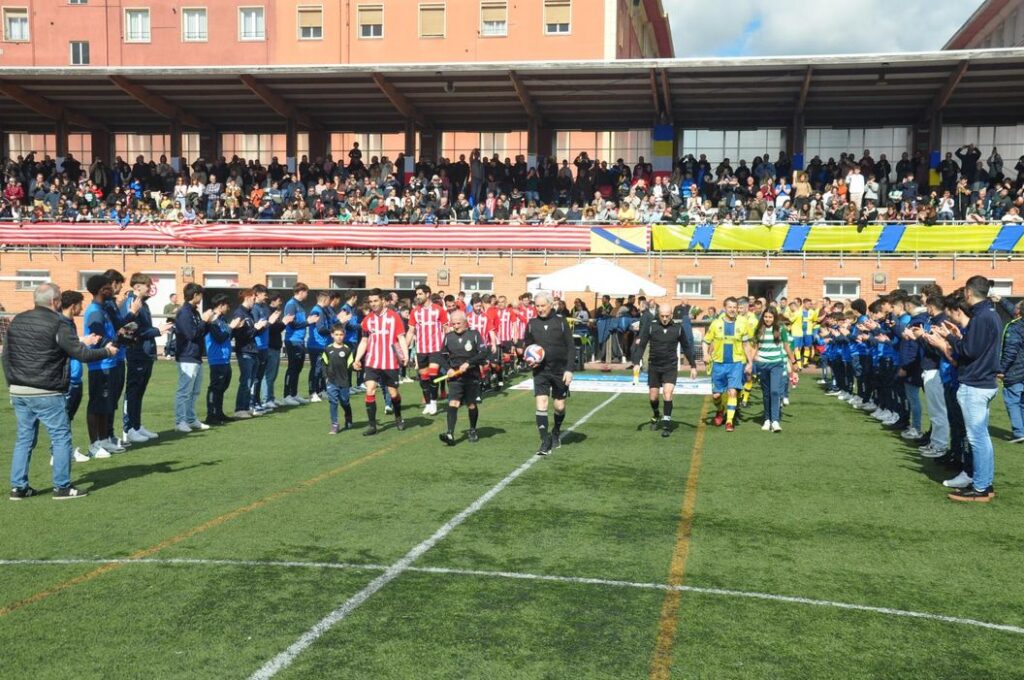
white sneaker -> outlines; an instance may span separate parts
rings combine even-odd
[[[854,396],[847,402],[854,408],[860,408],[864,403],[862,399],[858,396]]]
[[[274,410],[278,406],[273,402],[267,402],[258,407],[263,411],[270,411]]]
[[[90,456],[86,455],[81,452],[80,448],[76,447],[73,453],[73,459],[75,462],[82,463],[87,462],[91,460]]]
[[[891,426],[896,424],[900,419],[899,415],[895,413],[891,413],[886,419],[880,422],[885,426]]]
[[[846,392],[840,392],[838,396],[837,395],[837,399],[844,402],[850,400],[853,396]]]
[[[889,413],[887,410],[879,409],[869,415],[880,421],[884,420],[888,417]]]
[[[282,404],[289,406],[297,406],[301,404],[294,396],[290,396],[283,399]]]
[[[111,453],[122,453],[127,450],[120,442],[115,439],[112,438],[99,442],[105,449]]]
[[[178,422],[175,427],[175,431],[183,433],[190,433],[192,430],[188,423],[184,422]]]
[[[781,402],[783,406],[788,406],[790,405],[790,401],[788,397],[783,397]]]
[[[191,429],[200,431],[209,430],[210,426],[198,420],[197,420],[187,424]]]
[[[384,411],[385,415],[391,415],[393,412],[393,407],[389,405],[385,405]]]
[[[312,403],[319,403],[322,401],[320,395],[316,393],[312,394],[308,401]]]
[[[149,439],[156,439],[160,436],[158,434],[148,430],[148,429],[141,425],[137,430],[138,433],[145,437]]]
[[[972,477],[968,476],[966,472],[963,471],[953,478],[943,481],[943,487],[960,489],[965,488],[971,485],[973,481]]]
[[[268,412],[263,409],[251,409],[250,413],[252,417],[260,417],[266,414]]]
[[[932,459],[941,457],[947,454],[947,450],[936,448],[929,445],[928,446],[919,448],[920,454],[923,457]]]
[[[767,420],[765,420],[761,428],[762,431],[770,431],[771,427],[771,421]]]
[[[143,435],[139,430],[133,429],[127,432],[126,438],[129,442],[134,443],[145,443],[149,441],[149,437]]]
[[[869,401],[864,403],[860,406],[861,409],[868,412],[873,412],[879,408],[873,401]]]
[[[98,441],[89,446],[89,452],[93,459],[103,459],[110,458],[112,454],[104,447],[102,442]]]
[[[923,435],[920,431],[913,427],[909,427],[903,431],[900,436],[905,439],[912,440],[918,439]]]
[[[779,422],[774,420],[771,424],[771,430],[774,434],[775,433],[781,432],[781,426]]]
[[[309,402],[311,401],[302,397],[297,396],[293,397],[293,398],[299,405],[311,403]]]
[[[430,415],[430,404],[426,403],[423,408],[421,412],[422,415]]]
[[[822,385],[827,383],[827,381],[823,379],[817,379],[816,382],[816,384]]]
[[[237,420],[244,419],[248,419],[252,418],[252,414],[248,411],[244,410],[240,410],[232,413],[232,418]]]
[[[426,415],[437,415],[437,405],[436,401],[432,401],[428,403],[423,412]]]

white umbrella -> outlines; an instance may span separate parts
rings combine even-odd
[[[556,291],[589,292],[614,296],[643,295],[650,297],[663,297],[667,291],[662,287],[629,271],[603,258],[593,258],[573,266],[540,277],[528,283],[528,291]]]

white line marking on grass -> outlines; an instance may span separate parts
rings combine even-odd
[[[414,562],[484,506],[494,497],[537,462],[541,457],[533,455],[465,509],[453,517],[431,536],[416,546],[379,576],[374,579],[364,588],[318,622],[290,646],[250,676],[250,680],[267,680],[292,664],[295,658],[310,646],[320,637],[385,586],[411,567]],[[574,423],[566,432],[570,432],[589,421],[592,416],[617,398],[620,394],[613,394]]]
[[[673,586],[661,583],[649,583],[586,577],[547,575],[515,572],[479,570],[438,567],[422,567],[408,566],[405,571],[413,573],[481,577],[663,591],[673,590],[698,594],[751,599],[832,608],[964,625],[1015,634],[1024,635],[1023,627],[929,613],[792,596],[727,589],[690,586]],[[0,559],[0,566],[36,566],[121,563],[131,565],[258,567],[374,571],[385,572],[391,568],[386,565],[333,562],[278,561],[186,558],[108,559],[69,558],[65,559]]]

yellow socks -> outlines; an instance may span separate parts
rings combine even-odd
[[[736,396],[729,396],[727,400],[726,417],[726,423],[732,424],[734,420],[737,404],[737,400]]]

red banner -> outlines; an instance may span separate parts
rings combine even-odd
[[[590,225],[507,225],[479,224],[439,225],[403,224],[377,225],[302,224],[262,223],[187,225],[158,224],[150,225],[131,225],[122,230],[110,223],[27,223],[20,224],[0,223],[0,243],[9,245],[70,246],[162,246],[204,248],[323,248],[448,249],[469,250],[480,249],[561,250],[585,251],[590,249]]]

